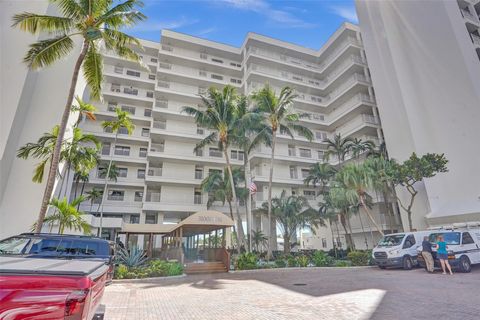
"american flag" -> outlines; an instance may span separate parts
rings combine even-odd
[[[249,185],[250,194],[255,194],[257,191],[257,187],[255,183],[254,182],[250,182],[252,183]]]

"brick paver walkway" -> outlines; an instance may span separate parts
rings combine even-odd
[[[410,271],[396,270],[381,270],[374,268],[310,268],[308,269],[281,269],[210,275],[198,275],[172,279],[146,280],[139,282],[117,282],[107,287],[103,302],[106,306],[105,319],[145,320],[150,319],[174,320],[191,319],[253,319],[257,320],[280,319],[412,319],[479,319],[480,306],[478,295],[480,291],[480,268],[476,268],[469,274],[458,274],[447,276],[439,274],[431,275],[419,269]]]

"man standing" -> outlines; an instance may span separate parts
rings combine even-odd
[[[432,246],[430,242],[429,241],[429,237],[425,236],[423,241],[422,244],[422,256],[424,259],[426,266],[427,271],[431,273],[435,272],[434,271],[434,261],[432,255]]]

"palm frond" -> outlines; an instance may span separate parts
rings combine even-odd
[[[77,20],[79,20],[82,16],[86,16],[88,14],[79,4],[76,0],[50,0],[51,2],[56,4],[59,8],[63,16]]]
[[[41,68],[52,64],[60,59],[64,57],[71,52],[74,47],[74,43],[70,36],[66,35],[63,35],[50,39],[41,40],[35,43],[31,44],[29,50],[24,58],[24,62],[26,62],[30,68],[35,69]]]
[[[23,31],[25,31],[34,34],[38,32],[60,32],[65,34],[71,31],[74,25],[72,19],[66,17],[62,17],[45,15],[41,15],[33,13],[27,12],[22,12],[24,13],[17,14],[13,16],[13,22],[12,27],[19,27]]]
[[[85,59],[83,65],[83,72],[88,85],[91,89],[91,97],[98,100],[101,96],[101,89],[103,81],[103,72],[102,74],[103,66],[103,60],[102,56],[98,51],[95,45],[91,44],[86,54]]]

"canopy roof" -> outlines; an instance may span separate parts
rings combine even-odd
[[[122,227],[122,233],[129,233],[146,234],[150,233],[157,234],[167,234],[175,232],[180,228],[183,228],[183,236],[191,236],[191,235],[207,233],[211,231],[233,226],[234,224],[233,220],[221,212],[212,210],[203,211],[197,212],[191,215],[177,224],[131,224],[125,223]]]

